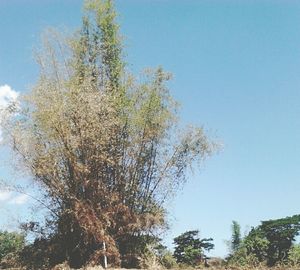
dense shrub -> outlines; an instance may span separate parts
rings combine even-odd
[[[4,232],[0,232],[0,261],[6,256],[11,253],[13,253],[17,252],[23,248],[25,243],[25,239],[24,235],[16,232],[12,232],[2,231]]]
[[[160,262],[163,267],[167,269],[175,268],[177,265],[176,259],[175,259],[170,251],[166,251],[165,254],[164,253],[160,259]]]
[[[240,247],[235,253],[229,256],[229,258],[227,258],[227,263],[229,266],[244,267],[248,266],[251,267],[256,267],[260,263],[258,259],[254,254],[250,253],[248,253],[247,249],[244,247]]]
[[[288,261],[290,265],[295,266],[300,265],[300,244],[296,244],[298,245],[294,245],[290,250],[288,254]]]

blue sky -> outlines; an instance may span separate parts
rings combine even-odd
[[[283,217],[300,213],[300,165],[300,2],[285,0],[279,1],[201,0],[120,0],[115,3],[120,16],[121,30],[125,38],[126,59],[131,70],[137,72],[146,67],[162,65],[165,69],[173,73],[174,78],[170,85],[171,92],[182,105],[180,113],[183,123],[191,123],[204,126],[212,136],[216,136],[223,141],[224,150],[206,162],[201,171],[190,175],[189,181],[169,208],[171,229],[165,239],[169,246],[173,237],[188,229],[199,229],[203,237],[214,237],[216,246],[212,254],[223,256],[228,252],[224,240],[229,239],[231,220],[237,220],[242,226],[243,230],[258,224],[260,220]],[[81,0],[0,0],[0,86],[7,85],[19,93],[28,91],[37,79],[38,71],[33,59],[33,48],[38,46],[39,35],[45,27],[50,26],[74,29],[80,25],[81,9]],[[0,216],[2,229],[8,224],[6,212],[14,208],[14,215],[21,217],[28,203],[16,203],[16,193],[2,201],[0,193]],[[6,178],[15,177],[4,165],[0,167],[0,177]]]

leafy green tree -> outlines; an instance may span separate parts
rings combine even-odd
[[[190,265],[196,265],[205,257],[204,252],[205,251],[209,251],[214,248],[214,244],[210,243],[214,240],[212,238],[208,238],[200,239],[199,236],[199,232],[198,230],[194,230],[192,231],[188,231],[182,234],[175,238],[174,239],[175,248],[174,255],[177,261],[177,263],[182,263]]]
[[[286,261],[289,251],[296,236],[299,235],[300,229],[300,215],[295,215],[293,216],[274,220],[262,221],[262,223],[259,227],[259,230],[261,230],[265,237],[269,242],[267,253],[267,257],[268,265],[272,266],[280,261]]]
[[[7,255],[10,253],[15,253],[19,251],[23,248],[25,243],[25,239],[24,235],[16,232],[12,232],[2,231],[0,233],[0,261]]]
[[[259,263],[264,262],[267,258],[267,251],[269,242],[258,228],[252,228],[248,235],[244,237],[241,241],[237,249],[232,252],[227,259],[228,264],[238,266],[247,266],[254,267],[258,265]]]
[[[17,108],[17,116],[6,123],[6,132],[10,139],[11,145],[18,158],[31,174],[33,182],[45,196],[40,200],[49,210],[46,227],[39,229],[43,236],[40,242],[35,242],[37,246],[48,246],[46,254],[55,259],[49,252],[59,250],[61,255],[57,261],[50,260],[52,265],[67,260],[73,268],[78,268],[86,264],[100,264],[106,256],[110,265],[119,265],[122,259],[131,252],[127,244],[142,241],[144,237],[166,228],[165,204],[185,182],[188,170],[193,166],[201,164],[203,160],[214,152],[216,144],[210,141],[202,128],[187,128],[182,133],[178,127],[177,104],[170,94],[166,84],[171,76],[161,68],[145,72],[141,80],[136,79],[126,69],[113,2],[109,0],[91,0],[85,2],[85,13],[81,30],[69,39],[52,32],[44,41],[44,48],[36,55],[40,68],[40,77],[30,93]],[[27,228],[35,233],[39,228],[36,223],[29,223]]]
[[[257,262],[266,262],[269,266],[273,266],[277,263],[282,262],[287,262],[293,243],[297,235],[299,235],[300,229],[300,215],[294,215],[294,216],[274,220],[262,221],[260,225],[252,229],[249,233],[243,240],[239,247],[229,258],[229,262],[250,262],[251,259],[254,264]]]

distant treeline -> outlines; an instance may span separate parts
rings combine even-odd
[[[241,268],[245,267],[250,268],[261,266],[273,267],[278,265],[289,267],[300,267],[300,244],[295,243],[296,238],[300,231],[300,215],[273,220],[262,221],[260,225],[252,228],[245,236],[241,237],[241,227],[237,221],[232,221],[232,236],[229,242],[230,250],[230,254],[225,260],[209,258],[206,252],[208,252],[214,248],[213,238],[200,238],[198,230],[187,231],[174,238],[174,251],[172,252],[162,243],[162,239],[155,236],[145,235],[137,236],[133,242],[128,243],[130,250],[135,250],[127,260],[128,264],[126,265],[129,269],[134,265],[135,267],[152,269],[155,266],[156,267],[169,269],[174,268],[197,267],[201,266],[208,267],[215,263],[219,266],[236,267]],[[49,269],[48,261],[54,259],[49,256],[60,256],[54,251],[47,253],[47,248],[48,244],[46,240],[37,240],[33,243],[26,243],[25,239],[26,233],[9,232],[3,231],[0,234],[0,265],[1,269],[9,267],[22,267],[26,269]]]

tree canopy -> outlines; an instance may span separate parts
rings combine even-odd
[[[211,238],[207,238],[199,239],[199,230],[195,230],[191,231],[188,231],[180,235],[174,239],[175,248],[174,252],[174,256],[178,263],[183,263],[189,265],[198,265],[205,256],[204,251],[209,251],[214,248],[214,244],[210,243],[214,240]]]
[[[269,241],[267,252],[268,264],[272,266],[277,262],[282,260],[286,260],[289,251],[296,236],[299,235],[300,229],[300,215],[293,215],[295,216],[273,220],[263,221],[261,225],[257,228],[262,232],[263,236]]]

